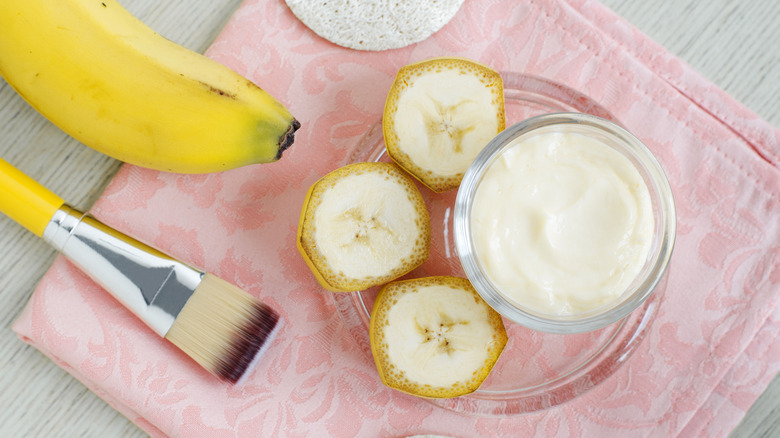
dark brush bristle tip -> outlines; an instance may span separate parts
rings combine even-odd
[[[252,309],[249,316],[237,330],[226,355],[219,363],[216,373],[222,378],[232,383],[238,382],[245,373],[249,372],[251,367],[261,353],[264,347],[271,342],[273,333],[279,322],[279,314],[268,306],[262,303],[257,303]]]

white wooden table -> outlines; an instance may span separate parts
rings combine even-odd
[[[55,256],[47,246],[5,217],[0,218],[0,352],[0,437],[126,437],[145,436],[139,429],[36,350],[18,340],[10,327]],[[780,126],[780,0],[660,0],[648,1],[626,0],[601,0],[607,5],[774,125]],[[119,167],[119,163],[79,144],[35,112],[0,78],[0,155],[81,209],[88,209]],[[205,50],[239,4],[240,0],[120,0],[130,11],[166,37],[197,51]],[[733,437],[780,437],[780,377],[776,377],[733,433]]]

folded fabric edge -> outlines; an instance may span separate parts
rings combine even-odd
[[[114,409],[146,433],[153,437],[167,437],[167,435],[145,419],[134,410],[107,392],[102,390],[100,386],[86,378],[76,369],[72,367],[66,362],[60,359],[49,351],[38,344],[30,335],[30,324],[31,320],[29,307],[32,305],[32,297],[27,303],[17,319],[13,322],[12,329],[20,340],[34,348],[54,363],[58,367],[66,372]]]
[[[780,168],[780,128],[773,126],[752,110],[719,87],[688,63],[639,30],[644,37],[643,45],[634,47],[625,45],[618,32],[618,28],[611,24],[616,22],[625,23],[636,30],[635,26],[606,6],[596,1],[570,0],[562,0],[584,20],[589,21],[614,43],[621,46],[639,62],[705,112],[715,118],[750,145],[759,156],[775,168]],[[667,67],[660,61],[671,57],[686,66],[686,75],[677,78],[669,75]],[[692,83],[708,85],[705,94],[690,87]],[[734,108],[739,109],[739,118],[732,117]],[[595,12],[590,15],[584,6],[589,8]],[[647,50],[640,51],[641,46]]]

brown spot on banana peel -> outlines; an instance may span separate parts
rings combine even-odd
[[[236,99],[237,95],[234,93],[229,92],[218,88],[205,82],[200,82],[205,86],[212,92],[232,99]]]
[[[276,156],[276,160],[281,159],[283,152],[287,149],[293,144],[294,140],[294,134],[301,126],[300,122],[295,119],[294,118],[287,131],[282,136],[280,139],[278,151]]]
[[[203,85],[211,91],[221,96],[225,96],[236,100],[238,96],[234,93],[223,90],[203,81],[198,81]],[[253,82],[245,78],[245,85],[249,88],[257,89],[261,90],[263,89]],[[184,73],[179,75],[184,76]]]

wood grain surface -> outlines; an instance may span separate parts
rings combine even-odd
[[[0,351],[0,437],[141,437],[146,435],[102,400],[36,350],[20,341],[10,327],[55,256],[54,252],[34,236],[4,217],[0,218]],[[780,0],[658,0],[652,1],[622,0],[601,0],[605,4],[775,126],[780,124]],[[77,208],[89,209],[119,167],[118,162],[81,145],[40,116],[0,78],[0,156],[52,189]],[[134,14],[164,36],[196,51],[204,51],[240,4],[240,0],[119,0]],[[780,437],[780,378],[776,377],[730,437]]]

